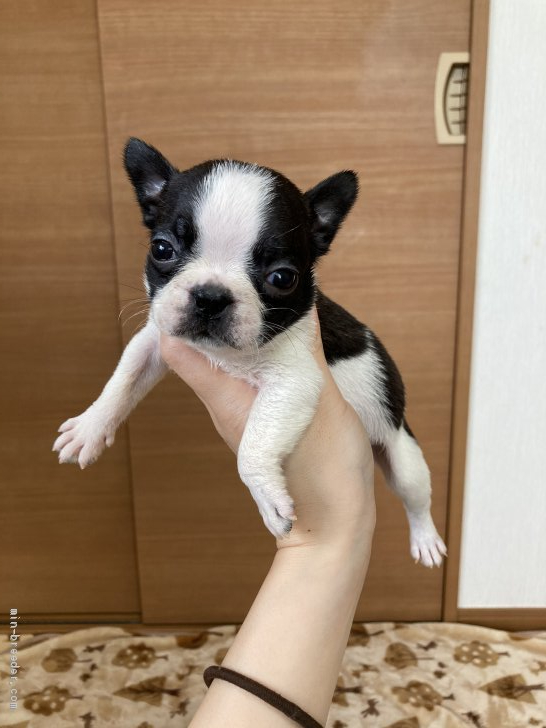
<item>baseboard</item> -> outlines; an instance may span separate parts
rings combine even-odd
[[[546,630],[546,608],[459,608],[457,611],[457,621],[462,623],[478,625],[511,631],[542,630]]]

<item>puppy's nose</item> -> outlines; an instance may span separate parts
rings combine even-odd
[[[234,300],[229,290],[221,286],[209,284],[195,287],[191,292],[195,302],[196,309],[201,313],[210,317],[221,313],[226,307],[234,302]]]

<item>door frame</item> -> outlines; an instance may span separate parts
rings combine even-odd
[[[448,558],[445,563],[443,599],[443,621],[459,621],[458,596],[467,441],[474,305],[476,274],[483,128],[490,4],[489,0],[473,0],[471,10],[470,51],[470,67],[465,156],[463,176],[463,194],[456,330],[450,459],[448,489],[447,535]]]

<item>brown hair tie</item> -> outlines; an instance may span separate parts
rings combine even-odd
[[[243,675],[231,669],[220,666],[209,666],[204,670],[203,677],[208,688],[215,678],[229,682],[239,687],[256,696],[277,709],[289,718],[304,728],[323,728],[318,722],[294,703],[288,700],[277,693],[254,680]]]

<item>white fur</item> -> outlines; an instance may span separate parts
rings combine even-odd
[[[345,398],[353,407],[364,423],[372,444],[384,443],[392,428],[386,417],[386,409],[383,402],[384,382],[385,377],[382,365],[378,355],[369,342],[369,348],[361,355],[336,362],[331,368],[332,374],[340,390]]]
[[[205,178],[198,191],[198,198],[195,211],[195,222],[197,230],[197,255],[213,270],[220,272],[232,269],[238,270],[245,269],[266,217],[268,205],[273,191],[273,177],[263,168],[247,166],[242,167],[230,161],[220,163]]]
[[[410,528],[410,550],[414,559],[429,567],[440,566],[447,550],[443,541],[437,532],[430,513],[431,495],[430,472],[418,443],[401,427],[397,430],[391,429],[382,445],[382,449],[377,455],[389,486],[401,499],[405,507]]]
[[[362,355],[336,362],[331,368],[333,376],[343,396],[353,407],[363,422],[373,445],[380,445],[383,450],[379,459],[389,485],[404,503],[410,527],[410,550],[414,559],[430,567],[441,564],[446,548],[435,527],[430,514],[431,494],[430,473],[418,443],[405,430],[403,426],[395,430],[387,418],[387,410],[383,400],[385,374],[379,357],[370,340],[368,349]]]

